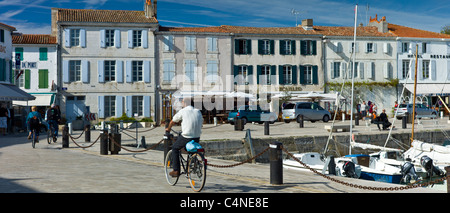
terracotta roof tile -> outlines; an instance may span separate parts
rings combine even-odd
[[[103,10],[81,9],[63,9],[57,8],[57,21],[64,22],[93,22],[116,23],[159,23],[155,18],[147,18],[144,11],[119,10]]]
[[[406,37],[425,38],[441,38],[450,39],[450,35],[444,34],[428,31],[417,29],[412,28],[398,25],[389,23],[388,25],[388,29],[389,31],[397,36],[402,37]]]
[[[318,32],[316,33],[322,34],[328,36],[353,36],[354,34],[354,27],[350,27],[330,26],[314,26],[314,31]],[[395,35],[391,33],[383,33],[379,32],[377,27],[371,26],[365,26],[363,27],[357,27],[356,34],[360,37],[395,37]]]
[[[216,33],[229,33],[229,31],[222,27],[221,26],[217,27],[164,27],[160,26],[159,31],[166,32],[197,32]]]
[[[0,23],[0,26],[8,28],[12,31],[16,31],[16,28],[12,26],[2,23]]]
[[[13,35],[12,38],[12,43],[15,44],[57,44],[55,36],[44,34],[24,34],[20,35]]]

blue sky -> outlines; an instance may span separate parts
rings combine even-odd
[[[358,16],[358,23],[366,24],[370,16],[374,17],[377,13],[379,18],[386,16],[388,22],[401,25],[430,31],[439,32],[443,26],[450,25],[450,1],[445,0],[345,0],[221,0],[158,0],[158,19],[161,25],[178,27],[231,25],[265,27],[280,27],[295,26],[296,18],[291,12],[292,8],[300,12],[298,19],[300,24],[302,19],[310,18],[314,19],[314,25],[331,26],[353,26],[353,12],[355,3],[359,5]],[[16,27],[19,32],[30,34],[50,34],[51,16],[50,11],[51,7],[82,9],[139,10],[143,10],[144,0],[17,0],[0,0],[0,22]],[[365,11],[368,3],[369,10]]]

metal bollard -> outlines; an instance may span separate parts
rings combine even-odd
[[[276,142],[272,142],[269,146],[270,147],[269,151],[270,171],[270,184],[277,185],[282,185],[283,183],[283,177],[282,156],[282,149],[281,151],[282,144],[281,142],[275,141]]]
[[[269,135],[269,121],[265,121],[264,124],[264,135]]]
[[[86,124],[85,127],[85,142],[90,142],[91,140],[90,124]]]
[[[113,131],[110,134],[111,138],[115,141],[110,140],[109,143],[109,150],[111,153],[112,154],[118,154],[121,149],[120,144],[121,146],[121,134],[117,133]]]
[[[447,193],[450,193],[450,166],[448,166],[444,168],[446,170],[446,174],[447,182],[446,180],[447,184]]]
[[[328,167],[328,173],[331,175],[336,175],[336,166],[334,156],[329,156],[327,160],[328,162],[329,160]]]
[[[147,148],[146,145],[145,136],[141,136],[141,138],[140,142],[137,147],[138,149],[141,145],[143,148]]]
[[[359,116],[357,113],[355,116],[355,126],[359,126]]]
[[[62,136],[62,148],[68,148],[69,146],[69,129],[67,124],[66,124],[63,129]]]
[[[299,115],[300,117],[299,127],[302,128],[304,128],[304,119],[303,115]]]
[[[406,129],[407,127],[407,121],[408,117],[407,116],[403,116],[402,119],[402,129]]]
[[[100,141],[100,154],[103,155],[108,155],[108,130],[104,129],[103,132],[102,134],[101,132]]]

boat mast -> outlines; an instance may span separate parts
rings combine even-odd
[[[352,59],[353,57],[352,64],[352,73],[351,71],[352,78],[351,97],[351,102],[350,106],[351,110],[350,129],[350,139],[349,154],[352,154],[352,148],[351,143],[353,139],[352,134],[353,113],[354,97],[354,74],[355,70],[356,46],[356,40],[357,20],[357,16],[358,6],[356,3],[355,8],[354,28],[354,33],[352,53]]]
[[[415,114],[415,110],[416,96],[417,78],[417,73],[418,59],[417,61],[418,55],[418,44],[416,44],[416,48],[415,63],[415,67],[414,82],[414,86],[413,103],[412,121],[412,134],[410,140],[410,146],[412,146],[412,144],[414,137],[414,132]]]

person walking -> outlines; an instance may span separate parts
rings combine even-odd
[[[3,102],[0,107],[0,133],[4,135],[2,136],[6,136],[7,126],[8,113],[5,102],[4,104]]]
[[[367,115],[367,106],[365,101],[364,100],[360,107],[362,118],[364,121],[365,119],[365,118]]]
[[[182,100],[183,108],[178,112],[174,116],[165,131],[170,133],[171,127],[177,123],[181,122],[182,133],[181,134],[173,145],[172,147],[173,155],[173,171],[168,174],[174,177],[178,177],[180,174],[180,160],[179,158],[180,150],[185,147],[187,143],[193,140],[196,142],[200,142],[201,130],[203,123],[203,118],[200,110],[196,109],[191,106],[191,98],[186,98]]]

